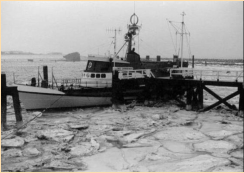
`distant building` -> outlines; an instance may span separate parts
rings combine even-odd
[[[66,60],[67,61],[80,61],[80,54],[77,52],[73,52],[75,53],[66,54],[68,55],[63,56]]]

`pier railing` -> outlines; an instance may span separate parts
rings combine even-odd
[[[219,81],[220,80],[236,81],[243,81],[243,71],[241,70],[224,70],[206,69],[200,69],[182,68],[174,68],[170,69],[170,78],[173,78],[177,76],[182,76],[183,78],[190,77],[194,77],[194,79],[205,80],[215,80]]]
[[[153,77],[153,78],[155,77],[151,71],[150,69],[138,69],[136,70],[119,70],[118,73],[119,73],[118,76],[119,79],[134,79],[138,78]]]

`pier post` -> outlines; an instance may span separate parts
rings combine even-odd
[[[192,68],[194,68],[194,54],[192,57]]]
[[[199,103],[198,105],[199,101],[199,98],[198,87],[194,87],[196,88],[192,88],[192,102],[191,107],[192,105],[192,110],[198,110],[199,108]]]
[[[148,54],[146,57],[146,60],[149,60],[150,58],[150,56]]]
[[[5,74],[1,74],[1,107],[1,124],[3,129],[7,129],[7,124],[6,126],[7,120],[7,95],[11,95],[13,99],[13,103],[15,114],[17,124],[18,123],[22,123],[22,119],[20,103],[19,98],[18,91],[16,86],[11,87],[7,87],[6,84],[6,76]]]
[[[43,66],[43,74],[44,80],[47,80],[48,82],[48,67],[47,66]]]
[[[124,104],[123,87],[123,85],[118,76],[119,74],[117,70],[116,69],[113,73],[112,80],[112,99],[111,101],[113,105],[113,108],[118,109],[120,109],[122,104],[123,106]]]
[[[42,82],[41,83],[41,87],[46,88],[48,88],[48,67],[47,66],[43,66],[43,77],[44,77]]]
[[[192,92],[192,88],[190,88],[192,87],[188,88],[187,93],[187,97],[186,110],[192,110],[192,104],[191,106],[192,102],[192,98],[193,94]]]
[[[13,91],[12,96],[13,99],[13,103],[15,114],[16,119],[17,123],[20,122],[22,122],[21,108],[20,106],[19,95],[16,87],[16,90]]]
[[[243,95],[244,85],[243,84],[239,86],[238,85],[238,90],[240,95],[239,98],[239,109],[238,116],[239,116],[243,117],[244,105],[243,107],[244,102],[243,99],[244,99]]]
[[[2,73],[1,76],[1,125],[2,129],[7,129],[6,124],[6,122],[7,118],[6,120],[7,100],[6,89],[6,75]]]
[[[157,61],[160,62],[161,60],[161,58],[158,54],[157,59]]]
[[[201,81],[198,87],[198,98],[199,100],[198,101],[199,109],[202,109],[203,107],[203,85]]]

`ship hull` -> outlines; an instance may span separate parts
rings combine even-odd
[[[18,86],[18,87],[19,96],[21,103],[23,103],[25,109],[29,110],[33,110],[51,108],[64,108],[83,107],[87,107],[100,106],[111,105],[111,96],[99,96],[101,95],[95,96],[87,96],[78,95],[80,96],[71,95],[67,95],[63,92],[50,89],[33,87],[29,86]]]

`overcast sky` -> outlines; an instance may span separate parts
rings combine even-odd
[[[97,1],[49,2],[14,1],[6,2],[1,2],[1,51],[8,51],[12,50],[21,51],[25,51],[37,53],[60,52],[64,54],[74,52],[78,52],[82,55],[93,54],[98,54],[113,53],[112,37],[114,36],[114,32],[108,32],[107,29],[112,29],[121,28],[122,32],[117,37],[117,52],[124,43],[124,35],[127,31],[127,24],[130,24],[130,16],[135,12],[139,18],[139,24],[142,25],[139,36],[135,40],[135,48],[143,57],[147,55],[154,57],[157,55],[164,57],[171,57],[175,52],[174,45],[172,41],[176,42],[175,31],[171,26],[167,24],[167,19],[180,22],[183,18],[180,14],[184,11],[186,15],[184,18],[187,29],[190,31],[190,43],[191,53],[195,55],[195,58],[243,58],[243,2],[233,2],[229,1],[225,2],[214,2],[210,1],[194,2],[189,1],[185,2],[178,1],[174,2],[161,1],[119,1],[115,2],[107,1],[101,2]],[[186,42],[184,42],[185,47],[184,51],[184,55],[187,59],[189,56]],[[122,56],[126,53],[124,48],[119,55]],[[138,48],[138,40],[139,42],[139,51]]]

